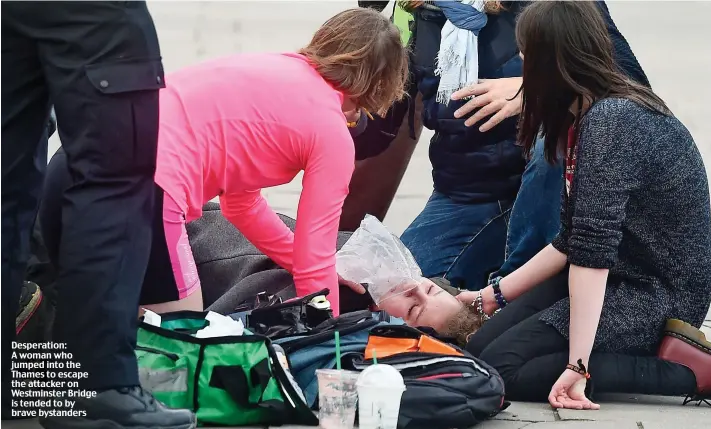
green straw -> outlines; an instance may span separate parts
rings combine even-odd
[[[373,350],[373,363],[375,364],[379,363],[377,361],[377,355],[375,347]]]
[[[341,360],[340,339],[340,335],[339,331],[335,331],[335,338],[336,358],[336,366],[337,370],[341,370]]]

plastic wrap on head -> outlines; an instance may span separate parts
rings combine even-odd
[[[344,279],[359,283],[368,283],[368,290],[377,305],[384,299],[403,293],[417,286],[422,279],[421,270],[411,253],[404,245],[397,236],[393,235],[378,219],[370,215],[366,215],[360,226],[336,255],[336,267],[338,272]]]

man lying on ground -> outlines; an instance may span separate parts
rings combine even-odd
[[[288,299],[296,296],[293,279],[289,273],[260,252],[222,216],[217,203],[209,203],[203,207],[203,217],[186,225],[202,284],[203,299],[208,310],[228,315],[241,304],[262,292]],[[470,292],[462,292],[443,279],[423,279],[419,282],[399,285],[379,302],[380,309],[395,317],[401,318],[410,326],[431,328],[443,336],[451,338],[459,345],[464,346],[476,356],[480,356],[480,345],[491,340],[488,334],[493,329],[478,330],[485,324],[494,326],[505,322],[518,314],[527,314],[522,308],[558,299],[561,288],[557,287],[565,277],[565,273],[511,301],[507,307],[487,322],[482,322],[481,312],[491,316],[498,307],[492,285],[482,291],[481,306],[477,299],[471,300]],[[680,355],[676,352],[681,347],[696,353],[697,359],[710,358],[711,345],[699,330],[689,325],[673,322],[661,340],[667,351],[663,360],[673,367],[693,366],[684,359],[694,355]],[[341,307],[343,313],[367,308],[372,303],[368,295],[359,295],[353,292],[350,296],[342,295],[349,287],[341,287]],[[626,392],[644,393],[646,380],[633,380],[623,386]],[[698,385],[711,385],[711,372],[693,374]],[[339,232],[337,247],[339,250],[351,236],[350,232]],[[286,216],[279,216],[292,230],[296,221]],[[608,377],[615,372],[615,368],[604,369]],[[538,373],[533,362],[530,374]],[[680,383],[669,383],[670,389],[676,388]],[[670,391],[665,394],[682,394],[678,391]],[[638,377],[646,377],[642,372],[638,372]],[[669,349],[673,352],[670,359]]]

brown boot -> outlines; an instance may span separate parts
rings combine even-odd
[[[679,364],[688,368],[694,373],[697,383],[696,397],[691,400],[703,400],[711,397],[711,343],[706,338],[703,332],[687,323],[676,319],[669,319],[666,324],[662,341],[658,353],[660,359]]]

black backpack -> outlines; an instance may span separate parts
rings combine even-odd
[[[510,405],[504,401],[504,382],[495,369],[461,349],[455,347],[461,356],[413,351],[395,354],[377,360],[379,364],[388,364],[399,370],[405,381],[406,390],[403,394],[398,422],[398,429],[433,429],[468,428],[478,423],[493,417]],[[385,336],[393,338],[414,338],[427,335],[416,329],[405,326],[394,326],[391,325],[373,328],[370,335]],[[369,359],[354,364],[356,368],[362,370],[374,363]]]
[[[282,347],[287,356],[292,374],[304,393],[308,406],[317,407],[318,391],[315,369],[336,368],[335,349],[335,332],[339,331],[342,355],[341,362],[343,369],[355,370],[353,362],[362,361],[370,330],[381,323],[390,321],[390,317],[382,312],[375,313],[365,310],[345,313],[338,317],[334,318],[331,310],[326,308],[320,309],[310,304],[314,298],[327,296],[329,291],[325,289],[305,297],[284,302],[278,297],[268,297],[261,293],[253,303],[239,307],[232,317],[243,321],[248,329],[255,333],[267,336],[276,344]]]
[[[363,360],[370,330],[379,325],[385,323],[382,318],[389,316],[364,310],[350,313],[345,313],[338,317],[325,321],[313,329],[308,334],[281,338],[273,341],[284,349],[287,354],[293,376],[303,391],[308,405],[315,409],[318,405],[318,386],[315,369],[333,369],[337,367],[335,352],[335,332],[339,331],[341,352],[341,368],[347,370],[356,370],[355,363]]]

